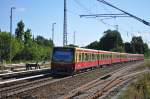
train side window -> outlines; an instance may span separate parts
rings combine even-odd
[[[82,55],[82,62],[85,61],[85,57],[83,52]]]
[[[97,60],[99,60],[99,54],[97,54]]]
[[[92,61],[92,55],[93,54],[89,53],[89,61]]]
[[[87,53],[86,61],[90,61],[91,59],[90,60],[91,56],[90,53]]]
[[[87,54],[85,52],[85,57],[84,58],[86,62],[87,59]]]
[[[104,61],[106,58],[106,54],[104,54]]]
[[[111,54],[109,54],[109,59],[111,59]]]
[[[102,54],[100,54],[100,60],[102,60]]]
[[[92,61],[94,61],[94,54],[92,54]]]
[[[88,61],[92,61],[92,57],[90,53],[88,55]]]
[[[78,53],[76,53],[75,56],[75,62],[78,62]]]
[[[95,61],[97,61],[97,56],[96,58],[97,54],[94,54]]]
[[[110,58],[112,59],[112,54],[110,54]]]
[[[82,56],[80,52],[79,54],[79,60],[81,63],[82,60]]]
[[[88,53],[88,57],[87,61],[91,61],[92,59],[91,60],[91,55],[92,54]]]
[[[80,61],[79,57],[80,53],[77,53],[77,62],[81,62]]]
[[[89,52],[87,55],[87,61],[91,61],[91,54]]]
[[[106,54],[102,54],[104,55],[104,61],[106,58]]]

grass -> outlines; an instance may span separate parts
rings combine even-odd
[[[123,94],[117,99],[150,99],[150,73],[146,73],[138,77],[136,81],[130,84],[125,92],[123,92]],[[145,62],[143,66],[142,64],[143,68],[147,68],[150,69],[150,60],[145,60]]]

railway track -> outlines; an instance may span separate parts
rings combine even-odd
[[[1,82],[0,85],[1,83],[1,88],[3,84],[3,86],[3,88],[0,89],[0,99],[2,98],[6,98],[10,96],[15,95],[19,93],[27,91],[33,89],[47,85],[51,83],[53,83],[57,82],[61,80],[67,79],[73,76],[70,76],[62,78],[54,78],[47,74],[43,75],[38,75],[27,78],[28,79],[24,78],[19,79],[3,82],[5,83]],[[81,75],[85,73],[91,72],[93,71],[89,71],[75,75],[76,76]],[[11,86],[8,84],[15,83],[16,83],[19,82],[19,84],[16,84]],[[37,78],[40,80],[35,80],[35,81],[31,79],[37,79]],[[45,75],[49,77],[47,78],[43,77],[46,76]],[[8,86],[6,87],[4,87],[4,86]],[[40,78],[42,79],[39,79]]]
[[[52,77],[48,77],[48,78],[41,79],[33,81],[27,80],[26,82],[19,84],[7,87],[1,88],[0,91],[0,99],[2,98],[3,99],[4,97],[8,97],[12,95],[20,93],[31,89],[39,87],[45,85],[51,81],[52,81]]]
[[[63,87],[67,87],[67,85],[69,86],[70,81],[75,80],[75,82],[77,78],[79,79],[81,75],[86,74],[88,74],[93,71],[88,71],[90,72],[86,72],[84,73],[78,74],[72,77],[72,76],[67,77],[63,78],[53,79],[52,77],[39,79],[39,80],[32,81],[28,81],[24,83],[16,85],[14,85],[10,87],[5,87],[0,89],[0,98],[6,98],[11,96],[15,96],[15,99],[18,94],[22,95],[24,95],[20,93],[28,92],[25,94],[29,93],[28,94],[32,96],[33,94],[34,93],[30,93],[29,90],[33,90],[31,92],[35,89],[38,89],[39,87],[39,89],[44,86],[46,87],[47,85],[47,87],[50,86],[57,86],[55,85],[59,86],[54,88],[57,88],[53,90],[61,90],[63,89],[59,88],[60,85],[64,85],[64,83],[69,83]],[[127,65],[124,65],[126,66],[122,68],[120,66],[119,68],[126,70],[125,69]],[[108,78],[105,76],[102,78],[100,79],[103,79]],[[110,74],[106,75],[108,76],[109,79]],[[89,89],[85,87],[84,87],[83,89]],[[118,71],[114,71],[113,73],[114,73]],[[78,93],[79,93],[83,91],[79,91]],[[62,91],[66,91],[65,89]],[[93,83],[95,83],[94,80]],[[99,83],[98,80],[97,83]],[[52,92],[51,92],[52,94],[54,93]],[[133,64],[132,62],[131,64]],[[37,93],[36,95],[38,95]],[[117,67],[116,68],[117,70]]]
[[[59,99],[96,99],[100,97],[101,97],[100,99],[103,97],[104,97],[111,91],[113,90],[111,89],[117,86],[119,86],[125,83],[130,81],[136,77],[137,75],[145,72],[149,72],[150,71],[146,70],[138,72],[132,72],[131,74],[130,70],[133,69],[137,67],[135,66],[134,68],[132,67],[125,67],[112,72],[104,76],[99,78],[84,85],[68,93],[68,94],[58,98]]]

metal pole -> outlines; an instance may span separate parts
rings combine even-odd
[[[115,36],[117,36],[116,39],[116,48],[118,48],[118,35]],[[116,31],[118,31],[118,25],[115,25]]]
[[[15,7],[11,7],[10,16],[10,55],[9,60],[11,64],[12,54],[12,36],[11,38],[12,34],[12,19],[13,9],[15,9]]]
[[[66,46],[67,44],[67,13],[66,0],[64,0],[64,17],[63,30],[63,46]]]
[[[74,33],[74,39],[73,43],[75,46],[75,41],[76,37],[75,39],[76,34],[75,36],[76,32],[75,30]]]
[[[118,31],[118,25],[115,25],[116,30]]]
[[[52,23],[52,39],[54,45],[54,27],[56,23]]]

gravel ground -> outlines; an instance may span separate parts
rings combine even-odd
[[[125,64],[121,65],[117,65],[105,67],[106,68],[97,69],[94,71],[87,72],[83,74],[77,75],[67,79],[63,80],[61,80],[57,82],[44,86],[31,90],[15,95],[11,97],[8,98],[10,99],[14,98],[21,99],[55,99],[63,95],[64,95],[70,91],[82,85],[98,78],[101,76],[102,76],[107,73],[115,70],[123,66],[124,66],[128,64]],[[132,63],[128,63],[129,66]]]
[[[126,90],[131,83],[136,81],[136,77],[134,78],[133,78],[129,80],[122,84],[115,87],[108,93],[103,97],[97,98],[100,99],[119,99],[120,95]],[[142,64],[128,71],[131,72],[132,72],[132,73],[136,71],[140,71],[145,69],[147,68],[143,68],[143,64]]]

